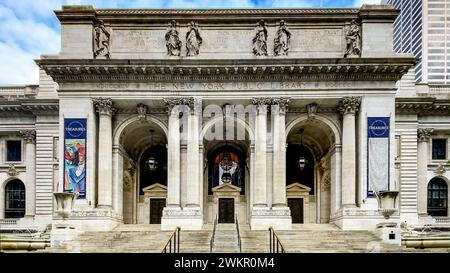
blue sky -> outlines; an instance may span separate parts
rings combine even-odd
[[[253,8],[321,7],[359,7],[363,4],[378,4],[381,0],[203,0],[115,0],[0,0],[0,85],[34,84],[38,84],[38,70],[33,60],[38,58],[42,54],[58,54],[60,47],[60,30],[59,23],[52,10],[59,10],[62,5],[92,5],[97,8],[231,8]]]

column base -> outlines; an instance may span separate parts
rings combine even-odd
[[[399,216],[398,211],[392,215],[389,219],[385,219],[385,218],[380,210],[366,210],[358,208],[351,209],[345,208],[341,209],[331,217],[330,222],[335,224],[343,230],[375,230],[377,224],[385,222],[394,222],[399,224],[400,220]]]
[[[202,212],[199,207],[190,207],[181,209],[180,207],[165,207],[163,211],[163,215],[161,219],[161,230],[168,230],[173,231],[176,227],[180,227],[182,231],[183,230],[201,230],[203,226],[203,216]]]
[[[271,226],[276,230],[292,230],[292,220],[290,214],[290,209],[287,207],[275,207],[271,209],[267,208],[253,207],[251,214],[250,221],[250,226],[251,230],[268,230]]]

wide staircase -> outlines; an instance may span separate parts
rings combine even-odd
[[[416,249],[383,243],[372,231],[343,231],[334,225],[328,224],[302,224],[300,225],[293,225],[293,229],[289,231],[276,231],[277,234],[286,252],[290,253],[294,252],[301,253],[354,253],[377,252],[448,252],[448,249]],[[241,230],[243,252],[251,253],[256,252],[261,253],[270,251],[269,244],[270,237],[268,231],[252,231],[247,227],[242,227]]]
[[[173,232],[160,230],[160,225],[131,225],[121,224],[111,231],[86,231],[79,235],[75,240],[71,242],[68,248],[47,248],[37,252],[66,252],[99,253],[160,253]],[[180,252],[209,252],[209,243],[211,231],[207,226],[203,231],[189,231],[181,230],[180,235]]]
[[[238,231],[235,224],[217,224],[217,226],[214,234],[214,238],[212,246],[212,251],[210,252],[217,253],[238,253],[240,252]]]
[[[449,249],[438,248],[420,249],[409,248],[384,243],[370,231],[343,231],[334,225],[322,224],[303,224],[293,225],[293,229],[289,231],[277,230],[276,233],[286,252],[319,253],[397,252],[449,252]],[[159,225],[120,225],[113,230],[105,232],[96,231],[84,232],[73,241],[68,249],[58,248],[47,248],[36,252],[99,252],[103,253],[114,252],[132,253],[143,252],[161,252],[173,232],[169,231],[161,231]],[[240,245],[243,253],[270,253],[269,242],[269,230],[251,231],[248,225],[217,224],[215,230],[213,224],[205,224],[202,231],[196,231],[180,230],[180,253],[204,253],[208,252],[227,253],[240,252]],[[212,245],[211,238],[215,238]],[[239,246],[239,238],[241,243]]]

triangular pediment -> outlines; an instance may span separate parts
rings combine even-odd
[[[224,183],[222,184],[217,186],[213,188],[212,189],[213,192],[240,192],[241,190],[241,188],[228,183]]]
[[[286,189],[287,192],[305,192],[309,193],[311,190],[311,188],[297,182],[296,182],[287,186]]]
[[[153,184],[142,189],[144,193],[149,192],[167,192],[167,187],[161,184],[157,183]]]

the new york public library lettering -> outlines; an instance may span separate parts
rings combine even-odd
[[[40,69],[40,85],[24,87],[0,87],[0,146],[3,152],[0,159],[0,221],[16,228],[33,228],[40,232],[51,226],[49,251],[61,247],[74,251],[138,251],[167,252],[175,250],[197,252],[244,251],[268,252],[270,241],[278,243],[278,251],[309,251],[312,244],[295,244],[304,240],[311,242],[331,236],[340,242],[314,249],[339,251],[405,250],[401,243],[401,228],[415,227],[438,214],[447,217],[448,206],[427,208],[427,180],[435,179],[429,191],[445,194],[446,168],[444,161],[426,161],[435,131],[444,134],[443,124],[434,130],[429,126],[440,122],[420,123],[414,118],[448,115],[448,106],[442,101],[415,97],[401,98],[396,84],[416,63],[411,54],[396,54],[393,50],[393,22],[400,12],[389,5],[364,5],[360,8],[324,9],[97,9],[90,6],[65,6],[55,12],[61,24],[61,51],[56,55],[42,55],[36,62]],[[223,245],[224,237],[235,241]],[[441,200],[430,199],[431,206]]]

